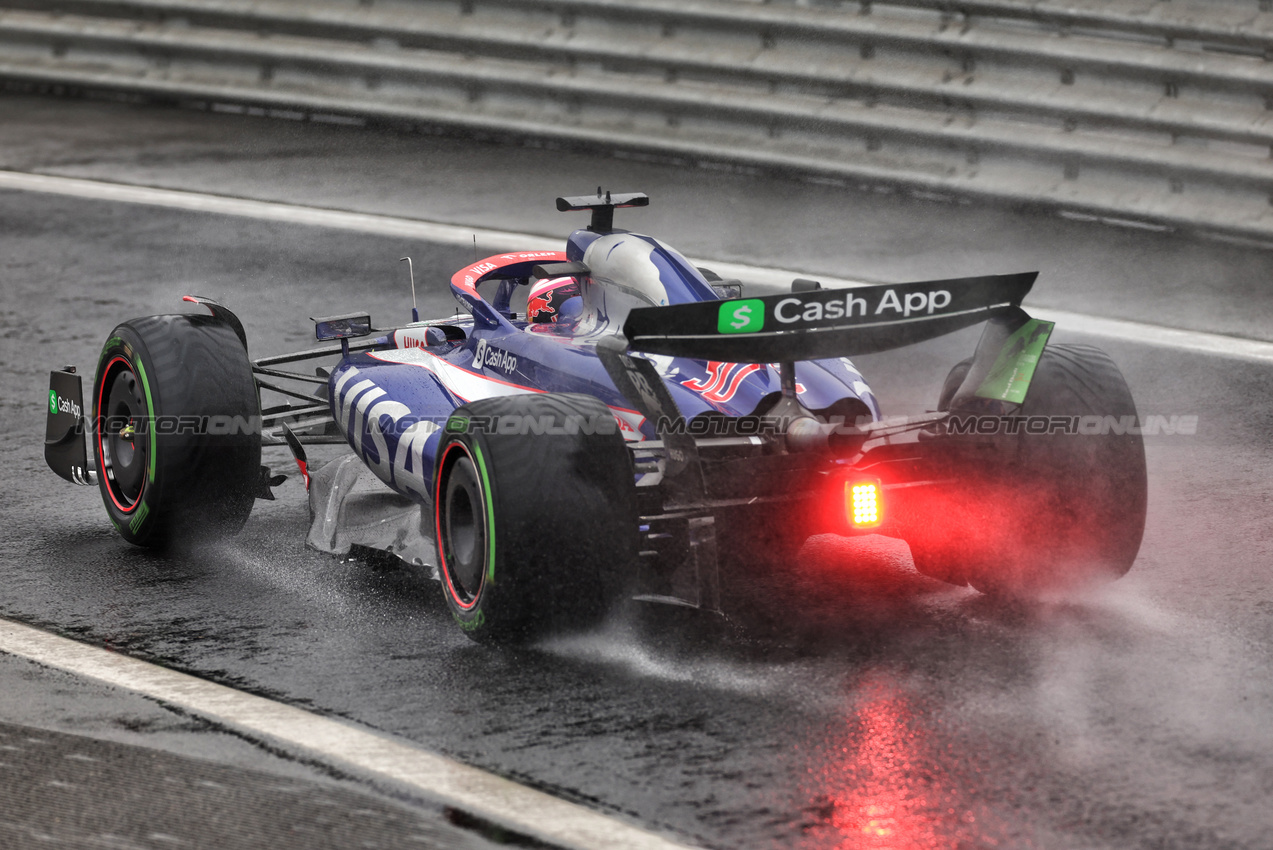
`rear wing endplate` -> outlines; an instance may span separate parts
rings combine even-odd
[[[950,410],[969,410],[982,409],[986,412],[1008,414],[1023,404],[1041,355],[1054,327],[1054,323],[1031,318],[1020,308],[1012,308],[987,322],[968,373],[951,400]]]

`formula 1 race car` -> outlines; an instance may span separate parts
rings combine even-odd
[[[590,212],[591,225],[570,235],[564,250],[491,256],[453,274],[450,289],[468,314],[411,323],[377,331],[366,314],[315,319],[317,349],[250,360],[243,325],[227,308],[206,298],[186,297],[210,312],[143,317],[119,324],[103,347],[87,413],[74,369],[52,372],[45,459],[66,480],[99,485],[108,515],[125,541],[149,547],[239,531],[255,502],[283,479],[261,465],[262,447],[289,447],[310,491],[312,545],[337,553],[358,545],[384,550],[434,573],[457,624],[477,641],[520,643],[552,629],[592,624],[617,601],[631,597],[720,611],[733,566],[763,553],[781,563],[809,535],[877,533],[906,540],[919,572],[1004,597],[1030,597],[1126,573],[1137,554],[1146,518],[1146,471],[1142,439],[1132,428],[1109,427],[1137,414],[1119,369],[1097,348],[1049,343],[1053,324],[1032,318],[1020,307],[1036,273],[840,288],[802,280],[775,294],[714,276],[655,238],[613,228],[615,208],[647,206],[645,194],[557,198],[558,210]],[[912,344],[980,323],[986,327],[972,357],[952,367],[933,413],[899,420],[883,418],[876,399],[849,357]],[[347,443],[348,451],[311,471],[306,446]],[[284,367],[315,358],[335,363],[308,373]],[[97,468],[88,468],[85,433]]]

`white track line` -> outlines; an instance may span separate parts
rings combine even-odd
[[[1273,343],[1226,335],[1180,329],[1116,319],[1112,319],[1046,308],[1028,307],[1031,316],[1056,322],[1061,329],[1130,342],[1223,357],[1273,363]]]
[[[146,187],[95,180],[0,170],[0,188],[234,216],[259,220],[332,228],[384,236],[410,238],[454,246],[471,246],[476,238],[478,245],[489,252],[560,250],[560,241],[528,234],[444,224],[377,214],[362,213],[232,197],[189,191]]]
[[[189,191],[145,187],[87,179],[0,170],[0,188],[210,213],[414,239],[458,247],[473,246],[475,238],[479,249],[486,252],[560,250],[561,240],[525,233],[463,226],[391,216],[230,197]],[[1067,329],[1102,337],[1217,356],[1273,363],[1273,343],[1256,340],[1033,307],[1030,314],[1057,321]],[[827,286],[861,286],[867,282],[715,260],[692,260],[709,266],[726,278],[735,278],[771,285],[787,285],[795,276],[814,276]]]
[[[154,188],[87,179],[0,170],[0,189],[6,189],[236,216],[251,219],[330,228],[393,237],[401,237],[462,248],[474,246],[487,253],[522,251],[560,251],[562,239],[525,233],[442,223],[384,215],[240,198],[181,190]],[[794,274],[788,271],[737,263],[694,260],[709,265],[725,278],[738,278],[774,285],[789,285]],[[856,282],[823,277],[823,281],[831,285],[851,285]]]
[[[687,850],[681,845],[612,818],[383,735],[379,735],[287,705],[242,692],[117,653],[64,638],[16,622],[0,619],[0,651],[127,689],[182,708],[258,738],[264,737],[287,748],[312,753],[325,762],[411,787],[440,802],[486,818],[492,822],[554,844],[585,850],[600,848],[632,848],[636,850]]]

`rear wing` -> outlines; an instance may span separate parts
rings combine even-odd
[[[1037,271],[1025,273],[839,289],[815,290],[753,298],[743,298],[631,310],[624,327],[629,351],[741,363],[775,363],[869,354],[932,339],[996,317],[1020,313],[1019,306],[1037,278]]]
[[[1055,325],[1032,318],[1019,306],[1037,278],[1037,272],[829,290],[808,289],[782,295],[631,310],[624,328],[626,339],[616,337],[600,340],[596,350],[616,386],[650,421],[663,422],[678,413],[651,361],[631,354],[641,352],[729,362],[782,364],[783,392],[796,407],[794,362],[873,353],[914,344],[981,323],[987,322],[968,372],[954,396],[952,407],[1009,416],[1023,404],[1039,359]],[[696,453],[692,437],[659,433],[669,449],[669,475],[693,466]]]

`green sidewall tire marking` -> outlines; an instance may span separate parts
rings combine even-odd
[[[153,484],[155,480],[156,470],[157,438],[157,430],[155,423],[154,405],[147,375],[139,357],[133,357],[134,365],[141,380],[146,398],[149,421],[148,425],[150,446],[150,451],[148,459],[148,481]]]
[[[496,550],[494,506],[494,496],[491,486],[484,457],[479,444],[475,440],[473,446],[475,459],[476,459],[484,497],[487,504],[488,565],[487,572],[487,580],[491,585],[495,585],[495,562]]]

